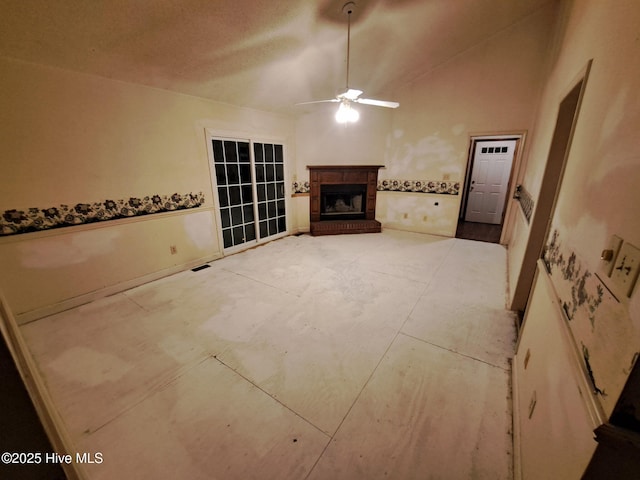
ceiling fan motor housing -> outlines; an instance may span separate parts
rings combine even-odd
[[[351,1],[344,4],[342,10],[343,14],[348,15],[352,14],[355,10],[356,5],[355,2]]]

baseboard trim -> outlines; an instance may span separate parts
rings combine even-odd
[[[519,397],[517,369],[518,359],[517,354],[512,359],[511,367],[512,409],[512,421],[513,443],[513,480],[522,480],[521,457],[520,447],[521,443]]]
[[[54,451],[61,455],[71,455],[75,458],[76,451],[60,416],[54,405],[43,380],[23,338],[16,320],[8,306],[2,292],[0,292],[0,329],[34,407]],[[88,476],[80,464],[72,463],[61,463],[62,467],[68,480],[87,480]]]

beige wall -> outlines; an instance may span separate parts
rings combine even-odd
[[[0,64],[0,101],[3,111],[0,138],[3,148],[0,210],[56,207],[63,204],[72,205],[154,195],[166,195],[204,192],[205,204],[199,208],[32,233],[0,237],[1,288],[15,314],[20,315],[71,300],[82,301],[96,291],[124,286],[217,257],[220,253],[205,131],[237,134],[246,137],[274,138],[284,142],[293,164],[295,157],[293,121],[283,116],[234,107],[161,90],[5,59]],[[169,245],[176,245],[178,254],[170,255]]]
[[[363,105],[357,105],[353,107],[360,112],[360,119],[357,123],[343,124],[338,124],[334,117],[337,110],[337,105],[333,103],[302,107],[306,110],[298,116],[296,123],[296,140],[297,162],[296,172],[299,180],[308,181],[309,175],[306,165],[342,165],[346,164],[363,165],[384,165],[384,158],[386,143],[386,138],[391,127],[391,120],[394,110]]]
[[[526,132],[531,126],[537,100],[544,77],[543,67],[548,49],[548,39],[554,24],[555,7],[550,5],[452,59],[414,82],[401,92],[399,100],[403,106],[394,116],[386,157],[387,173],[389,177],[413,180],[447,180],[460,182],[461,193],[464,185],[471,136],[481,134],[497,134],[505,132]],[[408,199],[403,193],[393,193],[387,200],[385,223],[407,229],[454,237],[462,196],[424,195]]]
[[[638,30],[640,19],[640,4],[631,0],[616,2],[615,8],[598,0],[577,0],[567,4],[566,14],[547,83],[542,96],[535,128],[530,136],[530,149],[523,183],[536,199],[541,183],[559,103],[589,60],[593,60],[551,227],[557,233],[555,265],[552,278],[561,300],[572,314],[571,326],[578,345],[589,348],[591,364],[599,387],[608,393],[601,400],[607,413],[611,412],[628,374],[633,356],[640,341],[640,295],[637,290],[631,298],[613,298],[597,277],[601,252],[607,245],[609,237],[615,233],[633,245],[640,246],[640,217],[636,211],[640,201],[640,158],[637,129],[640,118],[640,64]],[[509,275],[512,280],[518,278],[525,243],[529,234],[528,227],[519,217],[509,249]]]
[[[318,106],[316,112],[303,114],[297,124],[297,180],[308,180],[307,164],[380,164],[386,167],[379,172],[379,179],[443,181],[464,182],[471,135],[523,131],[530,129],[544,74],[543,68],[556,12],[555,6],[551,4],[522,21],[468,50],[396,92],[391,100],[398,100],[402,106],[395,110],[358,106],[362,112],[359,124],[346,127],[337,125],[332,119],[336,105]],[[397,192],[383,192],[378,197],[377,219],[386,227],[454,237],[461,196]]]
[[[3,147],[3,189],[0,195],[0,210],[54,207],[136,197],[204,192],[205,204],[197,209],[0,238],[0,261],[5,268],[0,283],[14,312],[22,319],[35,315],[52,305],[81,302],[108,289],[116,289],[221,255],[208,162],[206,131],[225,135],[277,139],[286,144],[288,159],[287,183],[308,180],[307,164],[381,164],[380,179],[429,180],[463,181],[470,134],[529,129],[553,10],[548,7],[464,53],[396,93],[402,108],[393,110],[362,106],[360,123],[345,127],[334,122],[335,104],[301,108],[296,119],[221,104],[161,90],[6,59],[2,60],[1,99],[5,114],[0,134]],[[450,236],[454,235],[460,196],[390,192],[380,193],[378,217],[386,227]],[[308,231],[308,197],[289,197],[289,231]],[[178,255],[170,255],[169,245],[177,245]]]

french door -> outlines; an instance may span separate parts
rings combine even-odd
[[[283,144],[263,143],[241,140],[212,138],[213,161],[219,209],[220,225],[224,250],[234,248],[286,233],[285,183],[284,174],[284,153]]]

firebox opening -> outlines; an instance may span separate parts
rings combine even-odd
[[[320,187],[321,204],[320,215],[321,220],[356,219],[365,219],[365,203],[367,184],[341,184],[337,185],[325,184]]]

